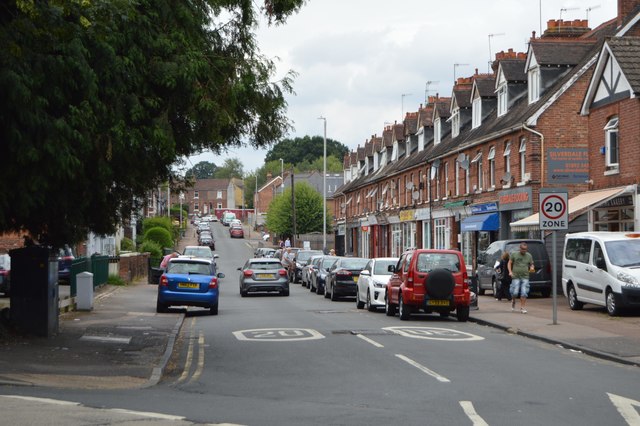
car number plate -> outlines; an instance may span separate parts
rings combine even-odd
[[[444,300],[430,299],[428,300],[427,301],[427,305],[430,306],[448,306],[450,305],[450,301],[448,300]]]
[[[197,283],[179,283],[178,286],[178,288],[184,288],[195,289],[199,288],[199,284]]]
[[[354,276],[353,279],[356,284],[358,281],[359,276],[358,278],[358,276]]]
[[[271,279],[275,278],[274,274],[258,273],[260,274],[256,274],[256,277],[262,279]]]

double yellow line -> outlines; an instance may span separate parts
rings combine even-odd
[[[196,382],[200,377],[204,368],[205,355],[204,350],[204,336],[201,329],[198,333],[195,329],[196,318],[191,318],[189,326],[189,341],[186,359],[181,376],[176,380],[175,384],[191,384]],[[196,350],[197,352],[197,361],[195,364],[194,361]],[[191,374],[191,369],[194,369],[193,374]],[[197,348],[194,347],[197,340]],[[196,340],[196,335],[198,335]]]

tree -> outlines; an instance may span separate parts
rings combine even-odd
[[[219,179],[242,178],[244,174],[243,165],[239,159],[235,158],[230,158],[225,160],[223,166],[219,167],[215,174],[215,178]]]
[[[322,221],[323,215],[322,211],[323,207],[323,199],[321,195],[305,182],[295,183],[296,230],[297,234],[302,234],[314,232],[322,232],[323,228]],[[280,235],[293,235],[293,212],[291,202],[291,188],[288,186],[282,194],[273,199],[269,206],[267,214],[266,225],[271,232]],[[331,221],[329,214],[327,212],[327,229],[330,229],[329,225]]]
[[[303,138],[285,139],[273,146],[267,153],[265,158],[265,162],[277,161],[281,158],[287,163],[297,165],[304,162],[312,163],[318,158],[322,158],[324,150],[324,138],[321,136],[304,136]],[[327,138],[327,156],[333,156],[339,160],[342,165],[343,156],[349,152],[348,147],[334,140]]]
[[[291,92],[293,73],[274,83],[275,64],[261,55],[254,34],[260,12],[266,14],[270,23],[281,24],[301,7],[305,0],[265,0],[259,11],[246,0],[207,0],[196,2],[185,0],[115,0],[103,2],[61,0],[41,2],[15,0],[4,2],[0,12],[0,90],[4,101],[0,107],[0,136],[6,161],[0,171],[0,231],[28,232],[41,243],[58,247],[84,239],[89,231],[102,235],[114,233],[117,225],[137,211],[150,189],[170,180],[175,160],[205,150],[220,152],[224,147],[241,145],[246,141],[259,148],[281,139],[291,127],[286,115],[285,93]]]
[[[193,177],[196,179],[204,179],[213,178],[215,174],[219,168],[213,163],[205,161],[201,161],[194,166],[190,169],[185,172],[185,179],[189,179]]]

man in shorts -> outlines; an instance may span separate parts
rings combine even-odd
[[[512,297],[512,303],[511,307],[512,311],[515,311],[516,298],[519,293],[520,299],[520,309],[523,314],[527,313],[525,308],[529,290],[529,272],[534,268],[534,264],[532,256],[528,251],[527,243],[522,242],[519,247],[519,251],[513,252],[510,257],[508,265],[509,274],[512,278],[510,289]]]

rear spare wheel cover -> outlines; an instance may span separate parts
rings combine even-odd
[[[426,292],[432,299],[448,299],[452,295],[455,284],[455,280],[452,273],[448,270],[444,269],[435,269],[428,274],[425,284],[426,288]]]

